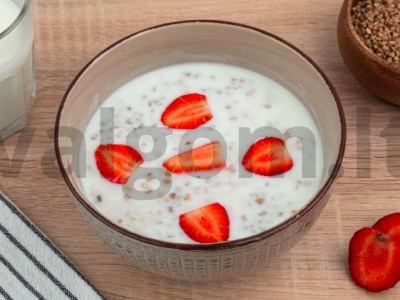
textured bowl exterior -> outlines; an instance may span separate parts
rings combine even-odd
[[[141,268],[158,275],[179,280],[194,281],[203,281],[220,280],[235,276],[252,273],[265,267],[269,261],[273,260],[292,247],[304,236],[315,222],[325,206],[331,194],[332,188],[311,210],[292,224],[276,234],[269,237],[246,245],[224,249],[208,250],[188,250],[174,249],[148,244],[132,238],[114,230],[93,216],[76,198],[72,196],[79,210],[83,215],[85,220],[98,235],[115,250]]]
[[[341,55],[347,67],[354,77],[368,90],[373,94],[387,101],[400,105],[400,68],[396,68],[377,56],[370,50],[366,47],[356,33],[352,24],[351,15],[351,9],[355,0],[344,1],[338,20],[337,33],[338,43]]]

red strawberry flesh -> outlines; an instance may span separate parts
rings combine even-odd
[[[217,202],[212,204],[208,205],[181,215],[179,224],[182,229],[189,238],[200,243],[211,243],[227,241],[229,238],[229,218],[225,208]]]
[[[400,240],[400,213],[396,212],[388,215],[378,220],[373,226],[373,228],[374,228],[389,236]]]
[[[176,129],[193,129],[198,127],[204,124],[208,121],[213,117],[210,109],[208,104],[206,96],[201,94],[194,93],[181,96],[173,101],[166,109],[161,116],[161,120],[164,125]]]
[[[163,166],[169,171],[173,173],[195,172],[200,171],[206,171],[223,168],[226,164],[224,156],[219,142],[212,142],[182,153],[172,157],[163,163]]]
[[[102,176],[109,181],[118,184],[124,184],[127,182],[133,171],[136,167],[143,163],[143,160],[141,156],[135,149],[131,147],[126,145],[113,144],[99,145],[95,152],[95,158],[97,167]]]
[[[281,139],[273,137],[267,137],[258,141],[251,146],[243,158],[242,163],[246,170],[253,173],[264,176],[274,176],[279,175],[288,171],[293,167],[293,161],[286,147],[285,142]]]
[[[391,238],[376,229],[370,228],[363,228],[354,234],[349,245],[349,268],[350,274],[356,284],[371,292],[377,292],[388,289],[396,285],[398,281],[400,272],[400,241]]]

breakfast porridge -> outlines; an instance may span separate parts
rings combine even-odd
[[[307,110],[295,96],[275,81],[258,73],[234,66],[214,63],[189,63],[164,67],[136,77],[110,95],[92,117],[85,132],[86,143],[82,143],[80,157],[81,185],[86,196],[99,212],[122,228],[149,238],[176,243],[208,243],[239,239],[260,233],[273,227],[293,216],[311,200],[320,187],[324,170],[322,141],[316,124]]]

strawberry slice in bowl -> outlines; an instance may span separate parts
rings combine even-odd
[[[283,140],[275,137],[267,137],[258,141],[252,145],[243,157],[242,164],[247,171],[264,176],[274,176],[282,174],[290,170],[293,166],[293,161]]]
[[[229,227],[230,223],[228,215],[225,208],[220,203],[214,203],[180,215],[179,224],[181,228],[189,238],[200,243],[213,243],[227,241],[229,238]]]
[[[95,159],[97,167],[102,176],[109,181],[118,184],[123,184],[127,183],[129,178],[132,174],[133,170],[143,163],[143,160],[139,152],[130,146],[117,144],[107,144],[103,145],[99,145],[95,152]]]
[[[176,99],[171,103],[169,105],[163,113],[161,117],[162,122],[165,126],[176,129],[194,129],[204,124],[211,119],[213,116],[209,107],[206,96],[201,94],[193,93],[191,94],[183,95]]]
[[[163,163],[163,165],[166,169],[172,173],[185,173],[214,170],[223,168],[226,166],[226,162],[225,157],[222,150],[219,142],[212,142],[182,153],[172,157]]]

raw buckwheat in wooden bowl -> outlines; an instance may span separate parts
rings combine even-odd
[[[362,1],[354,0],[345,0],[342,7],[339,17],[337,31],[338,44],[343,59],[346,65],[355,78],[368,90],[375,95],[387,101],[400,105],[400,2],[397,0],[366,0]]]
[[[344,155],[346,132],[344,113],[334,88],[319,67],[302,52],[285,41],[267,32],[243,25],[219,21],[185,21],[156,26],[131,35],[107,48],[86,65],[73,81],[62,100],[56,122],[55,145],[59,167],[72,196],[87,222],[110,246],[142,268],[166,277],[192,281],[222,279],[251,272],[262,267],[298,242],[317,219],[327,202]],[[170,184],[170,191],[146,200],[135,198],[130,181],[142,169],[159,168],[166,177],[159,184]],[[156,157],[149,158],[142,141],[128,140],[125,135],[145,127],[173,128],[168,136],[166,149]],[[276,129],[273,134],[251,141],[244,140],[244,153],[238,150],[239,127],[247,126],[253,131],[266,125]],[[206,144],[195,146],[196,140],[185,140],[186,134],[201,129],[220,132]],[[212,177],[200,178],[190,173],[194,170],[206,173],[212,169],[220,173]],[[147,190],[155,178],[152,171],[148,171],[142,187]],[[114,124],[106,115],[106,107],[114,107]],[[64,155],[61,150],[70,147],[72,155]],[[186,151],[192,147],[192,161],[188,160]],[[314,175],[304,175],[303,170],[315,170]],[[116,164],[117,168],[110,172],[109,162]],[[210,150],[212,155],[210,165],[206,164]],[[150,188],[144,195],[150,195],[155,191]]]

